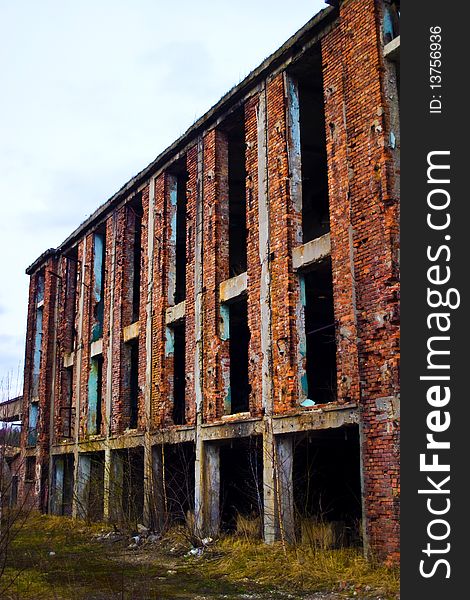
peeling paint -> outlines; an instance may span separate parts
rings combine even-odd
[[[220,304],[220,337],[222,341],[229,340],[230,336],[230,312],[229,305],[225,304]]]
[[[97,415],[98,393],[98,361],[96,358],[92,358],[90,362],[90,369],[88,381],[88,433],[93,434],[97,433]]]
[[[94,233],[93,260],[93,290],[94,316],[94,321],[92,326],[91,337],[92,342],[96,341],[103,336],[103,331],[104,301],[103,295],[104,275],[104,255],[105,249],[104,236],[99,233]]]
[[[174,333],[171,327],[166,327],[165,330],[165,356],[173,356],[174,352]]]

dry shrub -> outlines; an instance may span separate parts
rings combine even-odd
[[[300,526],[301,534],[301,544],[324,550],[345,547],[345,526],[344,522],[328,522],[312,518],[307,519],[302,519]]]
[[[236,520],[236,532],[238,536],[242,536],[248,539],[260,539],[262,534],[262,525],[260,516],[248,516],[237,513]]]

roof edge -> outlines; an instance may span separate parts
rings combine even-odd
[[[31,275],[49,258],[56,255],[57,249],[53,248],[49,248],[49,249],[42,253],[31,265],[26,268],[25,272],[27,275]]]

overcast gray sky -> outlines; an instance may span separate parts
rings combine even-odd
[[[58,246],[81,222],[179,136],[219,99],[324,6],[323,0],[299,0],[289,3],[282,0],[195,1],[181,0],[0,0],[0,312],[0,401],[20,391],[25,338],[28,278],[23,272],[45,249]]]

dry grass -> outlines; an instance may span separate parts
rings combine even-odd
[[[369,598],[395,599],[398,592],[398,571],[381,566],[375,566],[365,561],[358,549],[320,549],[319,545],[331,540],[331,534],[314,527],[307,530],[317,540],[314,545],[305,544],[285,549],[279,543],[269,546],[253,537],[259,532],[259,524],[256,519],[239,519],[237,535],[223,536],[208,548],[200,558],[186,556],[190,546],[186,527],[180,526],[167,533],[159,544],[148,546],[133,552],[127,549],[128,541],[110,545],[96,542],[96,534],[107,528],[102,524],[87,525],[67,518],[32,515],[11,546],[7,570],[0,582],[0,598],[12,600],[72,599],[77,600],[131,598],[158,600],[190,598],[202,594],[211,598],[235,598],[243,591],[257,592],[260,597],[278,598],[276,590],[288,591],[292,598],[302,598],[304,592],[327,591],[348,592],[347,597],[351,597],[353,588],[360,599]],[[5,585],[9,580],[14,582],[5,591]],[[171,569],[177,576],[168,575]]]
[[[231,581],[253,581],[263,585],[277,587],[294,591],[337,591],[354,588],[358,592],[367,592],[371,597],[380,594],[382,598],[397,598],[399,590],[399,574],[397,568],[388,568],[382,565],[374,565],[366,561],[358,549],[348,548],[326,550],[306,544],[284,549],[280,543],[269,546],[260,541],[228,536],[219,541],[217,548],[218,556],[208,562],[208,569],[213,576],[229,575]]]

